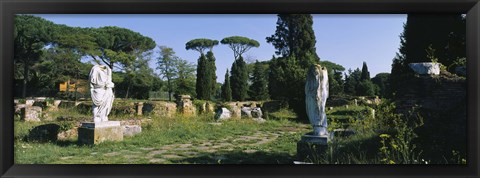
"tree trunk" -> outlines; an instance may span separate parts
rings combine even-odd
[[[130,82],[127,87],[126,96],[125,94],[125,99],[128,99],[129,92],[130,86]]]
[[[169,97],[169,101],[172,101],[171,94],[172,96],[172,88],[170,79],[167,79],[168,91]]]

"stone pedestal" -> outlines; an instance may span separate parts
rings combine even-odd
[[[139,103],[136,103],[136,115],[139,116],[143,115],[143,104],[145,103],[141,102],[137,102]]]
[[[191,97],[188,95],[179,95],[177,98],[177,108],[179,109],[180,113],[186,116],[191,116],[196,114],[196,109],[193,105],[192,100],[191,102]]]
[[[30,106],[26,105],[28,106],[21,108],[21,120],[31,122],[39,122],[41,121],[42,113],[42,108],[38,106]]]
[[[127,137],[136,135],[141,133],[142,131],[142,129],[140,125],[126,125],[122,127],[123,131],[123,135]]]
[[[82,123],[81,127],[79,128],[78,129],[78,143],[81,145],[87,144],[90,145],[94,144],[98,144],[105,141],[122,141],[123,139],[123,129],[121,125],[120,126],[120,121],[108,121],[104,122],[100,122],[96,123],[92,122],[88,122]]]
[[[327,141],[328,143],[328,136],[316,136],[311,134],[313,133],[310,133],[303,135],[301,139],[297,144],[297,155],[298,161],[305,162],[313,163],[317,163],[320,160],[324,159],[325,154],[327,150],[328,146]]]

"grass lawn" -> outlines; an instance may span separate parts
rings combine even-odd
[[[292,164],[296,157],[296,143],[302,135],[309,131],[310,125],[299,123],[291,119],[269,120],[262,123],[247,119],[234,119],[215,124],[212,114],[198,117],[158,117],[150,116],[151,122],[142,123],[143,130],[141,134],[131,137],[125,137],[123,142],[106,142],[93,146],[77,146],[76,140],[60,141],[48,143],[41,143],[29,142],[23,139],[33,127],[51,122],[34,123],[15,121],[15,164],[166,164],[170,163],[193,164],[203,163],[214,164],[258,163],[265,164]],[[129,117],[122,116],[117,118],[112,118],[109,120],[121,120]]]
[[[301,122],[293,112],[286,109],[282,109],[276,112],[269,113],[266,122],[261,123],[246,118],[215,122],[212,115],[202,115],[194,117],[175,116],[171,117],[163,117],[150,115],[139,117],[134,117],[127,115],[112,115],[110,120],[126,120],[137,119],[148,120],[148,122],[142,122],[142,133],[131,137],[125,137],[122,142],[106,142],[93,146],[80,146],[76,144],[76,137],[70,140],[45,143],[32,142],[24,139],[35,126],[51,123],[59,124],[62,128],[72,126],[66,123],[73,121],[44,121],[39,123],[23,122],[16,117],[15,122],[15,164],[291,164],[295,161],[306,161],[297,159],[297,144],[302,135],[311,131],[311,126]],[[336,137],[329,144],[326,154],[313,161],[322,164],[384,164],[386,157],[390,157],[385,150],[396,151],[389,145],[383,145],[379,136],[384,132],[378,131],[379,120],[372,117],[371,108],[364,106],[352,106],[348,108],[344,106],[338,106],[327,111],[330,132],[337,128],[341,128],[354,130],[357,134],[347,137]],[[91,117],[74,110],[61,109],[50,114],[56,117],[66,115],[74,118],[85,119]]]

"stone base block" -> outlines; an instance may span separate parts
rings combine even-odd
[[[298,161],[310,163],[316,163],[323,159],[327,150],[328,146],[327,141],[328,143],[328,136],[316,136],[309,134],[305,134],[307,135],[303,135],[301,140],[297,143],[297,155]]]
[[[126,136],[133,136],[141,133],[142,131],[142,129],[140,125],[126,125],[122,127],[123,129],[123,135]]]
[[[91,122],[82,123],[82,125],[78,130],[78,144],[83,145],[87,144],[89,145],[98,144],[105,141],[122,141],[123,139],[123,129],[119,121],[108,121],[106,122],[101,122],[97,123]]]
[[[31,122],[39,122],[41,121],[42,113],[42,108],[38,106],[27,106],[21,109],[21,120]]]

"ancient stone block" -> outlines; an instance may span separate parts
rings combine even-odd
[[[136,115],[140,116],[143,115],[143,104],[145,103],[141,102],[137,102],[139,103],[135,103],[136,107]]]
[[[252,113],[251,115],[252,109],[249,107],[242,107],[241,110],[241,117],[245,117],[252,118]]]
[[[138,134],[142,132],[142,129],[140,125],[126,125],[122,127],[123,129],[123,135],[126,136],[133,136]]]
[[[60,100],[54,100],[53,102],[53,106],[57,107],[57,109],[62,101]]]
[[[221,107],[223,108],[219,108],[216,112],[215,117],[216,120],[223,120],[231,118],[231,113],[227,108]]]
[[[252,118],[262,118],[263,115],[261,109],[258,107],[254,107],[256,108],[253,108],[251,112]]]
[[[104,122],[100,122],[96,123],[92,122],[88,122],[82,123],[82,125],[78,130],[78,142],[80,145],[89,144],[87,145],[97,144],[101,143],[105,141],[122,141],[123,139],[123,130],[121,126],[119,121],[108,121]]]
[[[299,161],[306,162],[315,163],[324,158],[328,145],[327,146],[328,137],[324,135],[320,136],[312,135],[312,133],[308,133],[310,134],[303,135],[301,140],[297,143],[297,157]]]
[[[21,114],[22,111],[21,110],[26,107],[26,104],[17,104],[14,108],[16,114]]]
[[[189,95],[180,95],[177,99],[177,107],[180,113],[187,116],[191,116],[196,114],[196,109],[193,104]]]
[[[142,110],[142,114],[152,114],[162,116],[172,117],[177,111],[177,106],[176,104],[172,102],[158,101],[152,101],[154,102],[150,102],[144,103]]]
[[[408,64],[411,69],[416,73],[422,75],[439,75],[440,73],[440,63],[426,62],[422,63],[412,63]]]
[[[214,104],[210,102],[206,102],[206,107],[205,105],[206,109],[206,112],[209,113],[214,113]]]
[[[25,101],[26,106],[33,106],[33,105],[35,102],[35,100],[29,99]]]
[[[21,120],[26,121],[35,122],[39,122],[41,121],[42,113],[42,108],[38,106],[27,106],[21,109]]]

